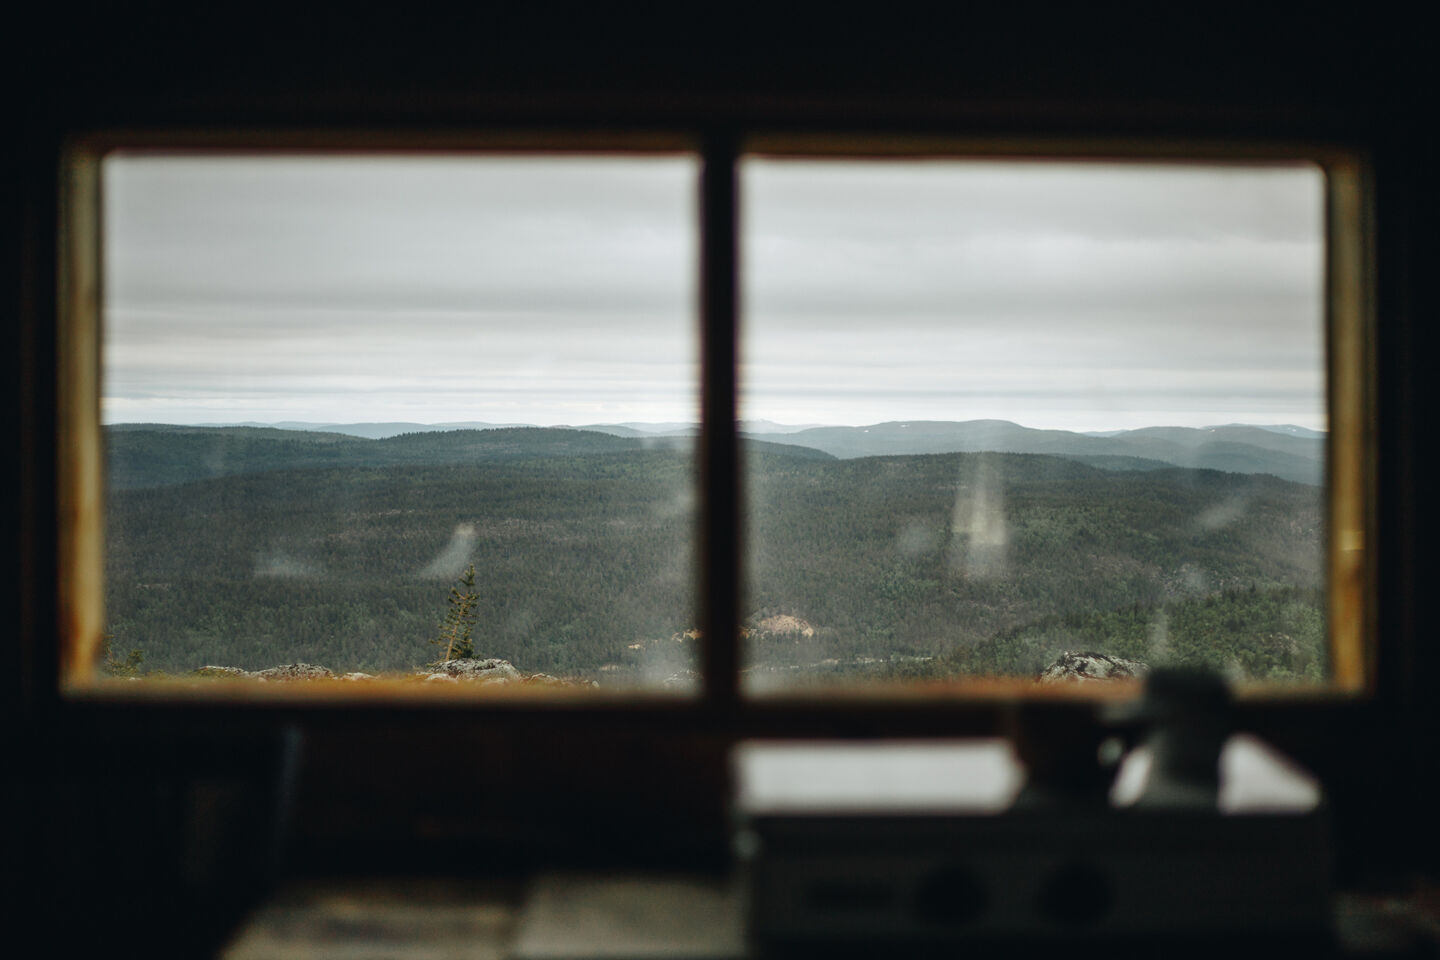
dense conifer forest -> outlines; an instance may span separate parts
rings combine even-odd
[[[111,493],[108,501],[107,616],[114,650],[143,652],[143,671],[186,673],[208,663],[256,669],[299,660],[366,672],[408,670],[435,657],[435,639],[456,577],[474,563],[475,655],[506,658],[526,670],[615,684],[659,682],[694,665],[694,470],[688,440],[627,438],[558,428],[416,433],[381,440],[277,429],[130,427],[108,430]],[[1063,650],[1090,650],[1154,662],[1203,662],[1246,678],[1316,680],[1325,676],[1320,488],[1263,474],[1227,473],[1115,458],[974,452],[837,458],[811,448],[755,441],[747,443],[748,665],[758,672],[788,670],[794,678],[1033,674]],[[763,629],[777,615],[804,622],[805,634]]]

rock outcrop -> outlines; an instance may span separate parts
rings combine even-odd
[[[262,681],[284,681],[334,678],[334,674],[325,667],[301,662],[277,666],[257,671],[250,671],[231,666],[205,665],[194,671],[198,676],[218,678],[250,679]]]
[[[204,677],[221,678],[249,678],[253,676],[250,672],[237,667],[213,665],[205,665],[195,671],[196,675]]]
[[[781,636],[803,638],[813,638],[815,634],[814,625],[803,619],[789,614],[779,614],[762,619],[755,624],[755,629],[757,633]]]
[[[412,676],[425,682],[444,683],[517,683],[530,685],[576,687],[598,687],[594,680],[558,678],[547,674],[525,674],[502,658],[463,658],[431,663],[414,672]],[[361,672],[349,672],[338,677],[329,669],[318,665],[303,663],[294,663],[256,671],[248,671],[238,667],[214,665],[202,666],[195,671],[196,676],[224,679],[243,679],[264,682],[324,679],[357,682],[381,679],[377,675]]]
[[[334,674],[328,669],[322,666],[305,663],[294,663],[261,670],[250,675],[261,681],[281,681],[323,679],[333,678]]]
[[[517,682],[524,679],[524,675],[506,660],[495,658],[478,659],[474,658],[463,658],[436,662],[427,667],[428,673],[425,679],[430,680],[439,677],[486,683],[505,682]]]
[[[1102,682],[1129,679],[1143,678],[1149,671],[1149,666],[1143,662],[1090,652],[1077,653],[1065,651],[1039,674],[1036,682],[1045,683],[1072,682]]]

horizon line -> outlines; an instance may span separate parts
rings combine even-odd
[[[638,429],[643,426],[662,427],[668,429],[701,428],[701,421],[661,420],[655,421],[637,420],[547,424],[511,421],[459,420],[424,421],[408,420],[307,420],[291,419],[266,421],[256,420],[179,422],[156,420],[126,420],[106,421],[102,419],[101,427],[126,426],[160,426],[216,428],[256,426],[282,429],[285,424],[313,427],[380,426],[416,426],[433,428],[480,429],[532,428],[543,429],[581,429],[589,427],[626,427]],[[820,428],[847,428],[858,429],[895,424],[905,426],[913,423],[946,424],[1003,423],[1029,430],[1070,433],[1082,435],[1106,433],[1115,434],[1147,429],[1182,429],[1203,430],[1229,427],[1290,428],[1328,435],[1328,428],[1313,428],[1290,422],[1263,421],[1232,421],[1192,426],[1172,423],[1154,423],[1139,427],[1084,429],[1030,426],[1018,421],[995,417],[981,417],[959,420],[924,418],[893,419],[863,423],[814,422],[808,423],[789,423],[760,417],[736,419],[738,425],[764,423],[797,431]]]

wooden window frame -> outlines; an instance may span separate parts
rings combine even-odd
[[[1327,171],[1327,283],[1332,441],[1340,434],[1354,456],[1330,457],[1330,489],[1344,494],[1331,502],[1331,528],[1350,532],[1342,558],[1329,548],[1331,592],[1343,591],[1343,616],[1330,615],[1365,642],[1336,657],[1336,688],[1242,703],[1236,721],[1310,761],[1322,737],[1353,743],[1391,728],[1401,699],[1392,670],[1397,655],[1378,629],[1381,570],[1403,558],[1381,555],[1379,519],[1388,487],[1380,487],[1375,405],[1378,379],[1372,171],[1363,149],[1294,140],[1255,139],[1244,126],[1207,140],[1180,141],[1142,129],[1110,129],[1051,139],[989,131],[966,141],[919,123],[901,132],[878,123],[848,136],[795,133],[807,124],[741,125],[723,117],[697,124],[635,125],[636,133],[619,136],[572,122],[505,135],[387,133],[314,124],[303,132],[254,128],[229,133],[204,125],[96,132],[62,129],[47,138],[54,220],[32,224],[34,235],[54,244],[31,272],[53,278],[53,294],[37,296],[28,317],[27,355],[39,375],[24,388],[36,401],[25,506],[41,519],[26,549],[31,603],[21,630],[23,710],[31,722],[82,736],[114,728],[151,738],[183,726],[203,736],[290,726],[305,731],[310,771],[304,781],[311,853],[321,864],[342,862],[341,849],[357,835],[424,837],[413,811],[383,805],[375,834],[345,818],[344,794],[372,781],[356,758],[365,744],[381,743],[378,755],[398,757],[422,743],[426,770],[443,765],[441,745],[502,742],[510,752],[551,747],[574,759],[588,743],[598,753],[630,754],[588,784],[612,812],[637,797],[637,770],[657,760],[670,779],[687,779],[694,789],[661,788],[659,800],[692,812],[693,835],[653,850],[660,857],[723,856],[727,747],[740,739],[945,737],[1005,734],[1028,716],[1058,712],[1080,723],[1094,722],[1094,698],[1036,698],[1002,683],[963,698],[932,693],[744,699],[739,695],[739,643],[729,642],[740,620],[740,461],[735,420],[738,317],[737,161],[746,151],[885,156],[904,153],[1081,158],[1256,160],[1268,158],[1314,159]],[[701,604],[704,686],[697,700],[404,700],[207,700],[165,695],[61,694],[63,679],[99,633],[101,490],[98,415],[98,224],[76,211],[95,210],[99,154],[118,145],[234,150],[260,146],[304,150],[582,149],[670,149],[688,143],[701,154],[701,217],[702,429]],[[554,765],[526,759],[499,779],[512,796],[534,798],[573,783]],[[342,810],[335,831],[319,829],[320,810]],[[571,817],[535,814],[561,837]],[[1340,772],[1361,779],[1365,765],[1342,761]]]
[[[701,435],[699,440],[698,611],[701,630],[701,703],[674,706],[724,714],[747,709],[741,693],[742,489],[738,423],[740,300],[739,163],[745,155],[857,159],[896,158],[1245,164],[1313,162],[1325,173],[1325,324],[1328,414],[1326,560],[1331,680],[1299,696],[1341,697],[1367,694],[1374,680],[1373,564],[1365,545],[1376,540],[1373,505],[1374,439],[1366,413],[1371,407],[1373,321],[1366,300],[1364,165],[1357,155],[1321,145],[1149,141],[1141,144],[1001,138],[968,140],[937,137],[752,133],[744,136],[707,130],[696,134],[606,134],[593,132],[426,137],[389,133],[166,132],[92,134],[71,143],[62,162],[59,355],[60,680],[70,695],[105,697],[90,681],[103,627],[103,444],[99,419],[101,278],[100,169],[103,155],[111,149],[304,155],[403,152],[694,152],[700,161],[698,217]],[[958,697],[1001,698],[1035,696],[1026,681],[988,679],[918,696],[900,687],[788,695],[815,711],[846,710],[856,694],[869,701],[922,702],[927,713]],[[491,701],[458,695],[455,700],[483,711]],[[1093,689],[1059,691],[1085,700],[1102,695]],[[286,692],[303,698],[315,692],[294,688]],[[366,695],[352,688],[346,701]]]

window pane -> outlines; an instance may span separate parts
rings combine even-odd
[[[255,671],[304,662],[333,672],[424,678],[436,674],[613,688],[693,688],[693,425],[696,419],[694,158],[666,156],[286,155],[121,155],[105,160],[105,329],[103,414],[108,446],[107,614],[110,674],[189,676],[206,665]]]
[[[1311,165],[1234,166],[913,160],[856,162],[752,157],[742,167],[745,332],[741,429],[749,439],[745,688],[755,693],[810,685],[994,675],[1037,677],[1045,670],[1140,672],[1156,664],[1208,664],[1237,679],[1315,683],[1326,678],[1323,489],[1327,420],[1325,396],[1323,172]]]

